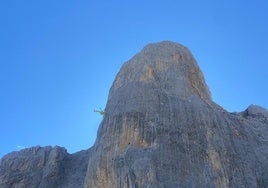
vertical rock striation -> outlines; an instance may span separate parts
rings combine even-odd
[[[135,188],[144,187],[150,188],[202,187],[263,187],[268,186],[268,138],[268,123],[250,120],[239,114],[230,114],[213,102],[202,74],[194,58],[186,47],[176,43],[166,41],[160,43],[150,44],[122,66],[110,90],[104,118],[99,128],[97,139],[92,149],[94,154],[90,157],[85,184],[86,188],[98,187],[115,188],[122,187]]]
[[[220,187],[255,187],[264,188],[268,187],[268,110],[252,104],[245,111],[238,113],[229,113],[212,101],[211,96],[202,74],[194,58],[186,47],[176,43],[166,41],[148,45],[139,53],[123,65],[111,87],[104,116],[99,128],[97,138],[93,147],[88,150],[69,155],[63,147],[35,147],[8,154],[0,160],[0,188],[7,188],[98,188],[152,188],[205,187],[209,188]]]

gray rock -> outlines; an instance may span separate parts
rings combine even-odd
[[[99,128],[96,142],[92,148],[93,152],[90,158],[84,187],[90,188],[95,187],[101,188],[136,187],[170,188],[185,187],[268,187],[268,138],[268,125],[260,121],[252,121],[237,114],[232,114],[223,109],[213,102],[201,72],[194,58],[188,49],[179,44],[165,41],[160,43],[151,44],[147,46],[130,60],[123,65],[110,90],[104,118]]]
[[[41,188],[76,187],[83,187],[84,178],[86,173],[87,166],[89,154],[89,150],[87,151],[83,151],[71,155],[67,153],[66,149],[57,146],[52,148],[53,147],[41,147],[37,146],[8,154],[0,160],[0,188]]]
[[[262,116],[268,118],[268,111],[264,108],[260,106],[256,105],[250,105],[245,112],[244,116],[253,116],[251,117],[258,116]]]
[[[213,187],[268,187],[268,129],[267,112],[264,108],[252,105],[242,113],[229,113],[212,101],[209,90],[202,74],[194,58],[186,47],[176,43],[166,41],[146,46],[143,50],[123,65],[111,87],[103,120],[100,125],[94,146],[88,150],[69,155],[63,147],[36,147],[8,154],[0,160],[0,188],[22,188],[26,187],[51,188],[57,187],[62,188],[144,188]]]
[[[268,111],[264,108],[260,106],[256,105],[251,105],[244,111],[239,113],[239,115],[241,115],[245,118],[249,120],[254,121],[265,123],[268,125]]]

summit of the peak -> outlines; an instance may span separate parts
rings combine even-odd
[[[110,91],[109,99],[113,97],[117,92],[119,88],[126,87],[132,85],[129,89],[138,84],[150,84],[154,89],[158,89],[168,95],[178,96],[183,98],[187,98],[193,95],[197,95],[203,99],[211,100],[210,93],[206,84],[202,73],[196,61],[190,51],[184,46],[178,43],[167,41],[156,43],[152,43],[147,45],[137,54],[123,65],[116,78]]]

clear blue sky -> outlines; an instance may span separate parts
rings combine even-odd
[[[0,157],[9,152],[20,148],[38,145],[59,145],[67,148],[70,153],[83,149],[89,148],[94,143],[101,116],[93,112],[94,108],[105,107],[109,89],[117,72],[123,63],[144,47],[147,43],[168,40],[179,42],[190,48],[202,69],[215,101],[229,111],[242,111],[250,104],[258,104],[268,109],[268,87],[267,83],[268,57],[268,4],[266,0],[229,0],[221,1],[213,0],[207,1],[181,0],[175,1],[171,0],[159,1],[155,0],[115,1],[79,1],[47,0],[43,1],[29,0],[1,0],[0,5],[0,152]]]

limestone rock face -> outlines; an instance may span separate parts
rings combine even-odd
[[[109,97],[110,101],[113,96],[118,96],[118,92],[128,91],[129,89],[124,87],[139,87],[141,84],[150,86],[153,90],[157,89],[168,95],[173,95],[182,98],[186,98],[192,95],[196,95],[204,99],[211,99],[210,93],[206,85],[202,74],[194,58],[187,48],[177,43],[165,42],[147,45],[143,50],[123,65],[115,80],[111,89]]]
[[[0,187],[3,188],[53,188],[63,187],[61,188],[83,187],[84,178],[86,173],[87,165],[88,161],[89,151],[82,151],[78,153],[71,155],[67,153],[66,149],[57,146],[53,148],[49,146],[47,147],[40,147],[38,146],[27,149],[22,150],[18,152],[13,152],[3,157],[0,161]]]
[[[150,44],[123,65],[111,87],[103,120],[100,125],[94,146],[88,150],[69,155],[63,147],[35,147],[8,154],[0,160],[0,188],[7,188],[153,188],[204,187],[208,188],[221,187],[255,187],[264,188],[268,187],[268,110],[252,104],[245,111],[238,113],[230,113],[213,102],[203,76],[194,58],[186,47],[173,42],[164,41],[159,43]]]
[[[255,117],[259,117],[268,118],[268,111],[262,107],[261,107],[257,105],[250,105],[245,111],[241,113],[244,117],[250,117],[254,118]]]
[[[176,43],[166,41],[159,43],[151,44],[147,46],[130,60],[125,63],[118,74],[110,90],[108,101],[105,111],[104,118],[99,128],[97,138],[92,150],[92,155],[89,160],[88,169],[84,187],[111,188],[125,187],[132,188],[144,188],[211,187],[268,187],[268,126],[267,122],[248,118],[240,114],[229,113],[213,102],[201,72],[194,58],[186,47]],[[247,111],[248,115],[260,110],[251,107]],[[261,110],[262,114],[267,112]]]

